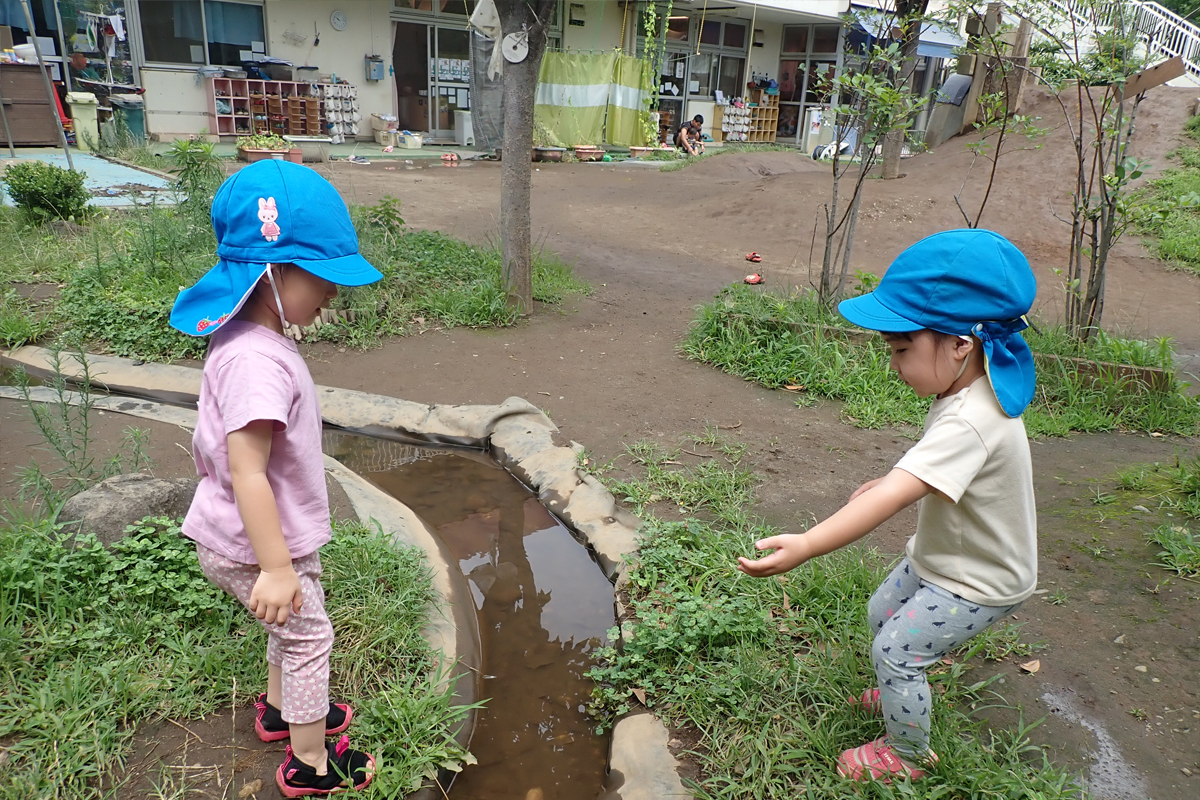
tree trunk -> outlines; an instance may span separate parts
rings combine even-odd
[[[528,33],[528,55],[518,63],[503,62],[503,154],[501,177],[501,204],[502,278],[508,306],[523,316],[532,312],[532,251],[530,206],[532,169],[531,165],[534,119],[534,103],[540,65],[545,49],[545,23],[549,18],[552,0],[495,0],[504,35],[525,29]]]
[[[908,94],[912,94],[921,25],[921,18],[926,12],[929,0],[898,0],[896,7],[897,22],[902,26],[903,50],[904,57],[899,75],[897,77],[897,87]],[[910,120],[905,119],[899,122],[899,127],[887,133],[884,139],[882,149],[882,179],[898,179],[903,145]]]

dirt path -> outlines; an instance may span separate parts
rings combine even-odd
[[[561,309],[542,309],[528,322],[507,331],[428,331],[361,354],[319,344],[304,348],[317,382],[431,403],[495,403],[517,394],[544,407],[566,434],[607,460],[641,437],[673,444],[711,423],[725,426],[750,446],[749,455],[762,477],[760,510],[775,524],[792,527],[833,511],[857,485],[891,467],[911,442],[891,430],[861,431],[840,423],[836,405],[798,408],[793,399],[682,359],[675,350],[697,306],[748,271],[743,254],[757,249],[770,286],[803,283],[813,222],[828,189],[825,169],[790,152],[719,156],[670,174],[639,166],[547,165],[534,174],[534,230],[547,248],[563,255],[596,290]],[[1042,585],[1069,593],[1065,607],[1034,599],[1020,613],[1028,639],[1046,642],[1038,675],[1020,675],[1009,661],[1000,694],[1025,706],[1027,720],[1045,715],[1044,694],[1060,712],[1033,734],[1036,741],[1054,743],[1056,760],[1084,770],[1105,743],[1133,770],[1126,783],[1097,784],[1097,797],[1191,800],[1200,788],[1200,641],[1196,635],[1200,590],[1182,581],[1165,585],[1142,535],[1155,521],[1132,513],[1101,523],[1089,502],[1090,487],[1109,481],[1114,470],[1138,462],[1166,462],[1192,443],[1129,435],[1104,435],[1034,443],[1042,539]],[[410,227],[434,228],[480,244],[498,239],[499,168],[489,163],[421,168],[379,163],[363,166],[337,163],[325,170],[349,202],[372,203],[387,193],[400,197]],[[962,222],[952,199],[970,158],[959,143],[906,162],[907,178],[895,182],[870,181],[853,267],[878,272],[902,249],[923,236]],[[1029,256],[1039,276],[1041,313],[1052,316],[1059,296],[1053,269],[1064,262],[1066,229],[1053,218],[1070,175],[1058,131],[1042,150],[1010,156],[1018,165],[999,179],[983,224],[1011,237]],[[1200,353],[1200,279],[1167,270],[1132,240],[1121,247],[1110,267],[1107,324],[1141,335],[1171,335],[1186,353]],[[1164,153],[1176,145],[1193,92],[1162,89],[1143,105],[1135,151],[1161,165]],[[10,404],[0,403],[0,465],[7,481],[33,437]],[[162,474],[187,474],[186,435],[156,429],[152,438]],[[897,553],[916,522],[908,511],[871,536],[870,543]],[[1081,549],[1095,533],[1112,553],[1097,559]],[[107,422],[100,429],[107,439],[122,428]],[[1044,101],[1034,108],[1049,117]]]

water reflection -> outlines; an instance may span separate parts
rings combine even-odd
[[[479,618],[485,675],[481,692],[489,704],[480,715],[471,747],[480,764],[466,769],[455,782],[451,796],[473,800],[540,798],[547,800],[594,800],[602,787],[607,745],[583,710],[592,686],[583,678],[614,619],[613,589],[585,548],[524,487],[494,463],[446,453],[427,455],[428,451],[402,452],[393,443],[341,436],[328,450],[343,461],[386,468],[362,472],[435,527],[469,579]]]

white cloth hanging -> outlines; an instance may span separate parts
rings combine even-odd
[[[493,0],[479,0],[469,20],[469,25],[477,30],[486,37],[495,42],[492,55],[487,68],[489,79],[494,80],[502,71],[503,57],[501,42],[503,34],[501,23]]]

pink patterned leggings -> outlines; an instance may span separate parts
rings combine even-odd
[[[335,635],[324,606],[324,594],[319,578],[323,574],[319,554],[315,552],[292,562],[302,588],[303,601],[300,613],[289,611],[287,622],[282,626],[260,622],[268,634],[267,662],[282,669],[282,690],[281,717],[288,723],[304,724],[324,719],[329,712],[329,690],[330,656]],[[197,553],[202,570],[212,583],[236,598],[248,608],[252,590],[261,570],[257,565],[236,562],[197,543]]]

